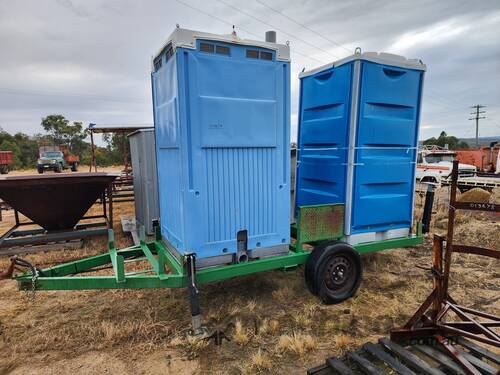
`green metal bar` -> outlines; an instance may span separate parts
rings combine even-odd
[[[109,228],[108,233],[108,245],[109,253],[113,267],[115,275],[116,281],[119,283],[123,283],[126,281],[125,277],[125,273],[124,258],[122,255],[118,255],[115,247],[114,234],[113,230]]]
[[[387,240],[370,242],[357,244],[352,246],[361,254],[379,251],[394,248],[398,248],[415,246],[423,243],[423,236],[411,236],[413,237],[408,237],[391,239]]]
[[[141,262],[140,261],[148,260],[148,258],[144,256],[144,257],[135,258],[129,259],[125,259],[124,263],[125,262],[126,263]]]
[[[159,267],[158,262],[149,248],[143,240],[141,240],[139,245],[147,258],[156,274],[159,274]]]
[[[126,277],[137,275],[144,274],[148,273],[155,272],[154,269],[148,269],[146,270],[142,270],[131,272],[125,274]]]
[[[211,268],[198,271],[196,276],[198,284],[204,284],[212,282],[250,274],[254,273],[295,266],[305,264],[309,255],[309,252],[289,252],[288,255],[267,258],[244,263]]]
[[[66,263],[42,270],[42,273],[51,277],[63,276],[80,273],[96,267],[102,266],[110,263],[111,260],[109,252],[102,254]],[[116,251],[125,258],[135,256],[142,254],[142,250],[137,247],[132,247]]]
[[[64,277],[41,277],[37,279],[37,290],[88,290],[111,289],[129,289],[162,288],[179,288],[184,287],[186,283],[183,276],[177,275],[169,275],[169,278],[161,280],[156,274],[151,276],[131,276],[126,278],[126,282],[118,282],[115,276],[86,276]],[[31,277],[18,278],[19,290],[31,290]]]
[[[63,264],[50,268],[42,270],[42,273],[50,277],[55,277],[66,276],[72,274],[76,274],[87,270],[92,268],[101,266],[107,264],[111,263],[110,254],[106,253],[79,260],[78,260]]]
[[[166,261],[165,259],[166,257],[164,252],[163,251],[159,251],[158,254],[158,274],[160,277],[166,274],[165,271],[165,265]]]
[[[184,270],[182,266],[178,261],[170,252],[162,242],[158,241],[154,241],[153,244],[158,254],[162,253],[165,261],[165,263],[169,269],[173,274],[177,274],[181,275],[184,274]]]

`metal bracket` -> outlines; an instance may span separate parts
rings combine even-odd
[[[192,321],[192,330],[190,333],[191,336],[196,336],[205,335],[207,332],[206,328],[202,326],[201,321],[201,314],[200,310],[198,297],[199,291],[196,285],[196,254],[188,254],[185,258],[186,262],[185,267],[186,265],[188,280],[188,285],[187,285],[190,304]]]

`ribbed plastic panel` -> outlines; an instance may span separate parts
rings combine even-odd
[[[393,66],[386,66],[363,61],[361,72],[361,89],[359,101],[359,115],[356,139],[356,149],[353,188],[352,213],[352,233],[358,233],[387,230],[412,226],[413,189],[417,141],[418,133],[418,121],[422,75],[421,71],[411,70]]]
[[[214,148],[205,150],[207,170],[207,204],[208,241],[212,242],[219,241],[234,237],[241,228],[245,228],[251,233],[257,235],[276,232],[276,208],[274,204],[275,194],[273,187],[276,183],[275,153],[273,148]]]
[[[300,114],[300,122],[297,178],[296,207],[310,205],[337,203],[343,203],[345,199],[345,182],[347,166],[348,126],[350,117],[351,65],[346,65],[335,71],[331,69],[303,79],[302,84],[302,104]]]

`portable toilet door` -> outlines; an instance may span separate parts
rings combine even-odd
[[[422,88],[425,65],[420,61],[389,54],[358,53],[337,62],[300,74],[301,84],[299,118],[299,148],[296,196],[297,206],[306,205],[340,203],[345,204],[344,240],[352,244],[408,236],[413,220],[413,198]]]

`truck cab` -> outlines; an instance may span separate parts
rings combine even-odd
[[[37,162],[37,167],[38,173],[42,174],[46,170],[51,170],[59,174],[66,166],[66,162],[64,158],[64,154],[60,151],[42,151]]]
[[[450,150],[434,147],[432,148],[426,148],[419,150],[417,159],[416,178],[419,182],[435,183],[439,184],[449,178],[451,174],[453,166],[453,162],[456,157],[456,153]],[[476,173],[476,166],[465,164],[459,164],[459,173],[460,177],[473,177]]]

